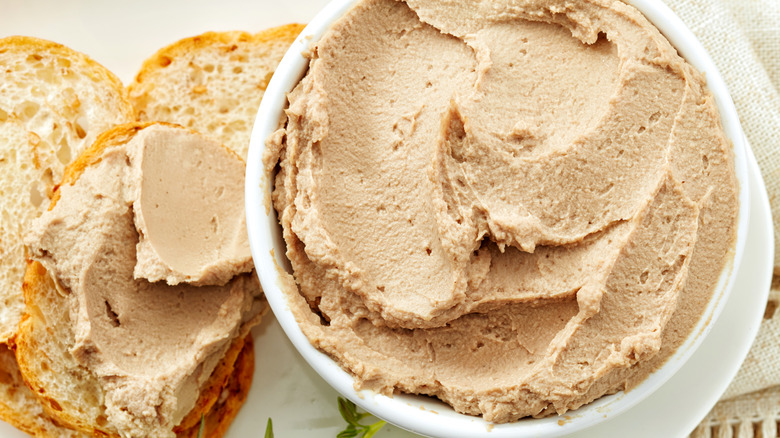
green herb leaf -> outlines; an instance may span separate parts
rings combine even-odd
[[[274,438],[273,427],[271,418],[269,416],[268,420],[264,438]]]
[[[356,405],[352,402],[342,397],[338,397],[338,405],[339,411],[342,417],[348,424],[358,426],[357,410]]]
[[[357,437],[357,436],[360,431],[356,429],[354,425],[349,425],[346,429],[337,434],[337,438],[353,438]]]
[[[364,431],[363,438],[370,438],[383,427],[386,423],[385,421],[381,420],[371,425]]]
[[[359,423],[359,421],[372,415],[368,413],[359,413],[355,404],[344,398],[338,396],[338,409],[343,419],[348,423],[345,429],[338,434],[336,438],[370,438],[384,426],[386,422],[381,420],[373,424],[367,425]]]
[[[204,414],[202,414],[199,428],[197,436],[197,438],[203,438],[203,435],[205,427],[205,418]]]

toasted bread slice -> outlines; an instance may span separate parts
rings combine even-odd
[[[0,265],[0,343],[6,342],[16,331],[23,307],[21,285],[24,268],[24,252],[21,238],[27,224],[48,204],[54,183],[61,180],[65,166],[74,158],[78,156],[93,142],[99,133],[115,125],[133,121],[135,116],[122,83],[109,71],[86,56],[56,43],[28,37],[9,37],[0,40],[0,155]]]
[[[47,386],[46,382],[35,380],[31,384],[35,392],[29,389],[23,380],[13,352],[4,346],[0,346],[0,366],[4,371],[0,373],[0,390],[4,400],[0,404],[0,419],[6,421],[23,431],[37,437],[64,438],[82,438],[97,435],[116,436],[98,427],[87,426],[79,428],[79,421],[62,421],[69,415],[65,407],[49,396],[43,386]],[[224,356],[202,390],[195,407],[175,430],[179,437],[197,437],[202,416],[205,422],[203,438],[221,438],[245,401],[250,387],[254,368],[253,340],[250,334],[236,340]],[[53,355],[57,354],[57,340],[48,335],[50,327],[42,327],[47,333],[35,335],[38,327],[33,326],[31,330],[23,330],[19,337],[23,349],[37,348],[40,362],[33,363],[23,362],[26,368],[35,367],[45,370],[40,375],[50,379],[57,379],[62,385],[59,390],[87,391],[94,390],[87,385],[77,383],[82,377],[77,366],[67,363],[50,362]],[[41,295],[57,293],[53,283],[41,264],[29,261],[25,279],[25,289],[30,299],[41,300]],[[36,309],[37,318],[47,312],[50,322],[67,316],[67,311],[48,309]],[[99,397],[99,393],[87,392],[77,399],[83,405],[75,407],[83,412],[91,411],[86,404]],[[25,318],[25,324],[34,325],[32,314]],[[60,377],[56,376],[58,372],[67,373]],[[75,431],[67,426],[81,429]],[[36,358],[26,354],[26,358]]]
[[[302,24],[291,24],[263,31],[254,35],[243,32],[210,32],[194,37],[184,39],[162,49],[145,61],[135,79],[128,88],[139,121],[163,121],[180,124],[212,136],[246,159],[250,136],[255,116],[265,89],[283,55],[303,28]]]
[[[43,437],[119,436],[119,432],[111,428],[106,421],[100,386],[93,375],[77,364],[67,352],[69,341],[73,340],[72,333],[67,333],[70,327],[68,310],[59,291],[43,266],[37,262],[29,262],[24,281],[25,299],[30,302],[17,337],[17,357],[21,373],[32,390],[19,387],[17,378],[14,385],[26,391],[20,395],[24,399],[5,411],[0,410],[0,417],[26,432]],[[202,389],[195,407],[174,430],[179,437],[196,437],[200,427],[201,417],[205,420],[204,437],[222,437],[246,399],[251,383],[254,366],[253,340],[250,333],[244,337],[236,339],[221,360]]]
[[[67,292],[58,286],[40,263],[29,261],[26,269],[23,286],[26,309],[15,340],[16,356],[22,376],[39,400],[45,412],[56,422],[85,433],[100,436],[120,436],[121,432],[109,423],[101,384],[96,375],[76,361],[70,353],[75,340]],[[173,430],[178,436],[196,436],[203,416],[206,423],[206,436],[222,436],[246,398],[254,365],[251,335],[247,334],[251,324],[247,324],[233,342],[201,388],[195,406]],[[62,185],[74,183],[87,168],[101,161],[102,154],[108,149],[126,142],[149,123],[135,123],[117,127],[102,134],[95,143],[65,170]],[[55,190],[51,202],[53,207],[60,199],[60,190]]]

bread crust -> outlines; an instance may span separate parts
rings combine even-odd
[[[217,401],[203,418],[204,424],[204,432],[201,438],[220,438],[225,435],[230,425],[247,399],[251,384],[254,371],[254,351],[252,335],[248,334],[234,364],[233,371],[225,385],[219,390]],[[200,427],[200,416],[197,416],[197,422],[191,427],[177,432],[177,438],[197,438]]]
[[[149,76],[157,72],[160,68],[168,66],[173,59],[201,49],[217,45],[228,45],[224,51],[229,52],[233,44],[246,43],[262,45],[272,41],[285,41],[292,43],[306,25],[293,23],[269,29],[253,34],[243,31],[207,32],[203,34],[182,39],[159,50],[143,63],[133,82],[128,86],[129,94],[133,95],[139,84],[145,82]],[[144,109],[136,107],[135,103],[136,115]]]
[[[253,357],[252,339],[251,334],[243,338],[239,338],[235,339],[205,384],[201,389],[199,397],[194,407],[182,421],[174,430],[178,434],[192,428],[198,429],[201,421],[201,414],[209,413],[214,409],[220,408],[219,401],[224,389],[229,386],[229,382],[233,377],[239,361],[239,355],[244,354],[249,354]],[[245,353],[246,343],[250,344],[248,353]],[[242,365],[254,367],[254,362]],[[251,376],[249,376],[249,382],[251,385]],[[242,356],[242,360],[246,360]]]

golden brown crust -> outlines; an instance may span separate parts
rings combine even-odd
[[[244,348],[244,346],[247,342],[251,342],[251,337],[235,339],[229,349],[221,360],[204,386],[201,390],[199,398],[194,407],[178,426],[174,428],[177,433],[193,427],[198,427],[201,420],[201,414],[210,411],[218,401],[223,390],[228,384],[229,379],[233,373],[237,358]]]
[[[253,342],[251,334],[246,337],[241,350],[234,364],[233,371],[229,379],[219,392],[219,399],[204,417],[204,438],[219,438],[223,437],[235,417],[246,400],[252,381],[254,369],[254,353]],[[178,438],[193,438],[197,437],[200,425],[200,415],[197,423],[191,428],[177,432]]]
[[[225,44],[248,43],[261,45],[271,41],[294,41],[306,25],[293,23],[265,30],[255,34],[239,31],[215,32],[209,32],[196,36],[183,39],[161,49],[144,62],[133,83],[129,85],[128,89],[131,95],[136,86],[145,81],[146,77],[171,63],[172,59],[192,51],[215,45]],[[144,109],[136,107],[136,116]],[[225,50],[230,52],[231,46],[226,46]]]

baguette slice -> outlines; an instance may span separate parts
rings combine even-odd
[[[99,133],[115,125],[133,121],[135,116],[122,83],[109,71],[86,56],[56,43],[28,37],[9,37],[0,40],[0,265],[0,343],[5,343],[16,331],[23,307],[21,285],[24,268],[24,251],[22,243],[22,234],[30,221],[46,208],[55,183],[61,180],[66,165],[85,150],[95,139]]]
[[[28,261],[24,277],[23,287],[26,310],[15,339],[17,359],[22,376],[40,402],[45,412],[54,422],[87,434],[99,436],[118,437],[122,433],[108,423],[102,387],[96,376],[77,362],[70,353],[75,337],[70,319],[70,311],[67,292],[59,288],[43,266],[39,262]],[[221,437],[246,399],[251,382],[254,366],[254,356],[250,329],[268,308],[263,298],[262,312],[241,330],[203,386],[194,407],[173,431],[177,436],[196,437],[203,417],[205,422],[205,437]],[[73,184],[87,168],[100,162],[103,152],[125,142],[150,123],[132,123],[111,129],[102,134],[95,143],[66,168],[61,185]],[[60,191],[56,189],[51,198],[52,207],[60,200]]]
[[[302,29],[304,25],[292,24],[266,30],[254,35],[244,32],[211,32],[181,40],[160,50],[144,62],[134,81],[127,87],[139,121],[162,121],[180,124],[211,136],[227,146],[245,160],[254,119],[265,89],[282,57]]]
[[[120,437],[119,432],[107,425],[100,386],[92,374],[79,366],[68,354],[68,341],[72,339],[72,333],[68,333],[68,310],[60,293],[43,266],[37,262],[28,262],[24,283],[25,299],[29,300],[28,311],[25,315],[17,339],[17,356],[20,377],[24,377],[30,389],[18,385],[19,379],[15,377],[16,385],[21,391],[14,398],[15,404],[4,410],[7,405],[0,404],[0,417],[20,429],[39,437],[72,438],[91,436]],[[223,437],[247,397],[254,370],[254,355],[252,333],[236,339],[221,360],[202,389],[195,406],[175,430],[177,437],[197,438],[202,417],[205,424],[203,437],[218,438]]]

